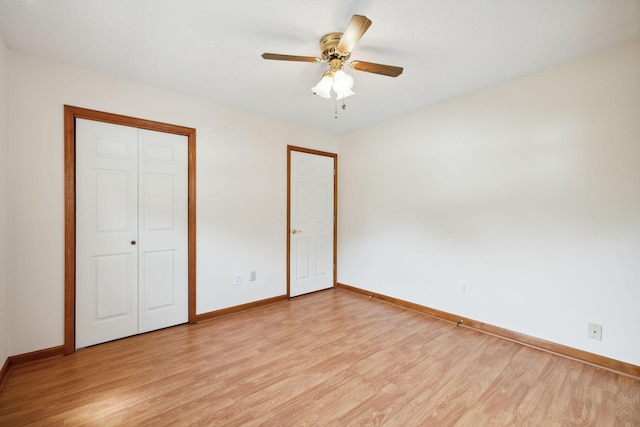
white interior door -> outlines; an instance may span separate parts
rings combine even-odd
[[[187,137],[141,130],[135,128],[88,120],[76,119],[76,349],[184,322],[188,320],[187,225]]]
[[[140,155],[139,172],[141,183],[139,190],[139,271],[138,276],[139,290],[139,333],[188,322],[188,161],[187,136],[144,130],[139,130]]]
[[[136,242],[138,238],[138,209],[137,190],[138,184],[137,129],[84,120],[76,120],[76,333],[76,347],[79,348],[135,334],[138,330],[137,308],[138,304],[138,260]]]
[[[290,184],[290,262],[290,296],[296,296],[333,287],[334,251],[334,157],[290,150],[291,159]]]

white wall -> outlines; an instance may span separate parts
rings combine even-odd
[[[197,168],[198,314],[285,293],[285,224],[277,215],[286,208],[286,144],[292,144],[336,152],[340,141],[339,281],[635,364],[640,364],[640,343],[637,328],[640,318],[640,145],[640,44],[635,42],[339,137],[184,97],[61,64],[9,51],[0,42],[0,89],[8,55],[10,108],[7,121],[0,110],[0,163],[11,150],[11,186],[7,199],[7,164],[0,165],[0,228],[10,206],[10,230],[2,239],[11,248],[6,261],[7,278],[0,277],[0,292],[7,292],[7,309],[0,303],[0,358],[63,344],[64,219],[63,202],[63,104],[67,104],[197,128]],[[232,286],[234,273],[258,270],[257,283]],[[603,342],[586,339],[588,321],[603,323]],[[461,281],[468,282],[469,295],[458,293]],[[12,325],[6,343],[7,317]]]
[[[142,86],[85,70],[10,51],[10,109],[12,164],[12,212],[9,303],[12,322],[9,340],[9,354],[13,355],[63,344],[64,229],[63,108],[65,104],[197,128],[197,314],[286,294],[286,222],[279,219],[279,211],[286,211],[286,144],[337,152],[336,136]],[[257,281],[234,287],[233,278],[236,272],[243,272],[246,278],[250,270],[257,270]]]
[[[424,305],[640,366],[640,172],[640,40],[584,58],[342,136],[340,156],[339,241],[339,282]],[[587,339],[588,321],[603,324],[603,341]],[[469,293],[461,295],[461,282],[467,282]]]
[[[8,289],[7,259],[9,203],[8,187],[9,183],[9,137],[8,114],[8,51],[4,39],[0,35],[0,369],[9,355],[8,348],[7,287]]]

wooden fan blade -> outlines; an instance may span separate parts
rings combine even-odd
[[[337,47],[338,50],[344,53],[350,53],[367,30],[372,22],[367,17],[359,15],[353,15],[348,25],[341,38]]]
[[[264,53],[260,56],[265,59],[270,60],[297,61],[295,62],[311,62],[313,63],[322,62],[320,58],[314,57],[304,56],[288,55],[269,53]]]
[[[403,73],[403,68],[395,66],[374,63],[362,61],[354,61],[349,64],[355,70],[378,74],[392,77],[396,77]]]

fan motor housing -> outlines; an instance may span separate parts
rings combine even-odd
[[[344,33],[330,33],[323,36],[320,41],[320,49],[322,53],[322,59],[325,61],[330,61],[334,59],[339,59],[343,61],[347,60],[351,54],[350,52],[343,52],[337,49],[337,47],[343,34]]]

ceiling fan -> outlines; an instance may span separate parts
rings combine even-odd
[[[351,52],[373,22],[366,17],[359,15],[353,15],[344,33],[335,32],[324,35],[320,40],[321,57],[287,55],[271,53],[263,53],[262,58],[269,60],[276,60],[319,63],[324,62],[329,63],[329,69],[323,73],[322,78],[318,84],[312,88],[313,93],[324,98],[331,98],[331,88],[336,94],[336,99],[341,99],[354,94],[352,90],[353,78],[344,72],[343,67],[346,62],[351,56]],[[355,60],[347,64],[356,70],[393,77],[399,76],[403,71],[402,67],[374,63],[363,61]]]

